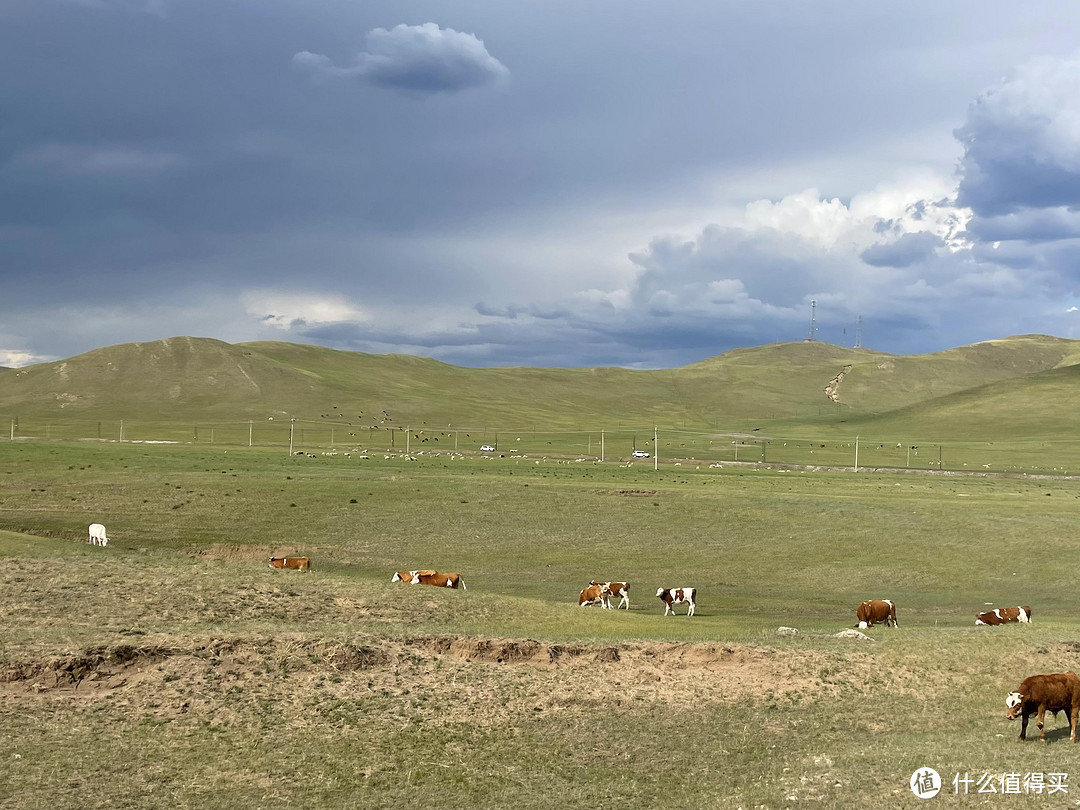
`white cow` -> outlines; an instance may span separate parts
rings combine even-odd
[[[89,525],[88,534],[89,532],[88,542],[95,545],[108,546],[108,538],[106,534],[106,529],[104,525],[99,523],[94,523]]]

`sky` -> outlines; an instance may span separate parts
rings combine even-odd
[[[976,0],[895,3],[715,0],[519,0],[4,0],[0,5],[0,366],[16,367],[63,358],[108,345],[190,335],[227,341],[280,340],[363,352],[416,354],[463,366],[677,367],[735,348],[809,338],[827,342],[899,354],[925,353],[1016,334],[1080,335],[1080,4]]]

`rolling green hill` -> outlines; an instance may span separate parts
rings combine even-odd
[[[661,426],[689,430],[822,430],[843,423],[908,431],[934,423],[948,429],[1010,430],[1042,435],[1080,427],[1071,405],[1080,380],[1080,341],[1032,335],[985,342],[926,355],[900,356],[821,343],[786,343],[734,350],[682,368],[657,370],[529,368],[464,368],[413,356],[368,354],[278,342],[225,343],[214,339],[183,337],[106,347],[60,361],[16,369],[0,369],[0,419],[103,420],[128,419],[168,422],[281,419],[320,420],[363,427],[444,425],[547,430]]]

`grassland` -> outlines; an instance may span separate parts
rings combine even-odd
[[[387,807],[426,802],[442,807],[555,806],[696,807],[910,807],[908,779],[916,767],[933,766],[947,778],[942,800],[965,806],[988,796],[952,797],[953,774],[1071,773],[1070,794],[987,797],[1001,806],[1070,804],[1080,795],[1080,768],[1062,723],[1048,722],[1050,745],[1014,741],[1019,729],[1003,720],[1003,696],[1029,674],[1080,667],[1072,565],[1077,546],[1080,483],[1075,480],[754,469],[733,465],[592,463],[539,454],[381,453],[289,456],[279,448],[18,441],[0,443],[0,803],[6,807]],[[868,596],[895,599],[901,627],[869,630],[873,643],[835,639]],[[576,592],[592,577],[631,580],[631,611],[578,609]],[[465,592],[390,584],[392,570],[427,566],[464,573]],[[976,629],[972,617],[987,605],[1031,604],[1035,624]],[[663,617],[656,586],[698,586],[697,616]],[[264,560],[272,553],[309,554],[312,573],[270,571]],[[80,542],[95,519],[107,524],[112,542],[105,550]],[[775,636],[779,624],[800,629],[795,639]]]

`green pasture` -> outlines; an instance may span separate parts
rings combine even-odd
[[[738,608],[766,625],[788,613],[816,623],[848,620],[854,602],[884,588],[904,605],[911,622],[948,623],[950,608],[1028,599],[1043,611],[1072,611],[1067,558],[1077,539],[1080,483],[1074,480],[873,474],[691,465],[607,464],[552,458],[422,456],[410,461],[399,455],[289,457],[281,453],[172,446],[114,446],[16,442],[0,444],[0,529],[81,540],[88,522],[104,522],[113,540],[108,553],[193,551],[217,545],[260,546],[276,553],[309,554],[321,572],[348,579],[380,581],[399,569],[431,567],[462,572],[471,592],[558,602],[576,599],[577,590],[591,578],[628,579],[635,583],[633,602],[644,613],[649,589],[702,582],[700,618]],[[1022,562],[1010,552],[1023,547]]]
[[[908,778],[917,767],[934,766],[949,782],[937,802],[965,807],[988,797],[951,795],[953,773],[1070,772],[1069,795],[989,796],[991,806],[1065,806],[1080,798],[1080,752],[1050,719],[1050,745],[1015,742],[1019,727],[1002,719],[1004,696],[1029,674],[1080,667],[1073,564],[1080,535],[1080,481],[1063,478],[910,475],[758,468],[732,464],[577,461],[574,454],[509,453],[500,434],[498,454],[382,451],[290,456],[277,447],[0,440],[0,673],[83,651],[138,646],[159,650],[137,683],[94,695],[11,686],[0,701],[0,807],[391,807],[417,799],[441,807],[556,806],[693,807],[911,807]],[[614,660],[591,672],[405,652],[381,666],[330,667],[330,646],[371,650],[441,637],[522,640],[594,650],[713,650],[792,679],[776,686],[739,682],[746,695],[734,700],[738,665],[717,674],[712,663],[631,675]],[[874,643],[839,640],[832,634],[855,624],[855,606],[865,598],[893,598],[901,627],[870,629]],[[630,580],[632,610],[579,609],[576,594],[592,578]],[[469,589],[461,592],[389,583],[392,571],[423,567],[461,572]],[[975,612],[1020,603],[1033,606],[1034,625],[976,629]],[[696,586],[699,592],[697,616],[663,617],[658,586]],[[310,555],[311,573],[271,571],[264,560],[272,553]],[[104,550],[82,543],[89,522],[106,524],[112,542]],[[257,651],[231,660],[218,651],[228,641]],[[800,629],[796,639],[776,637],[780,624]]]

